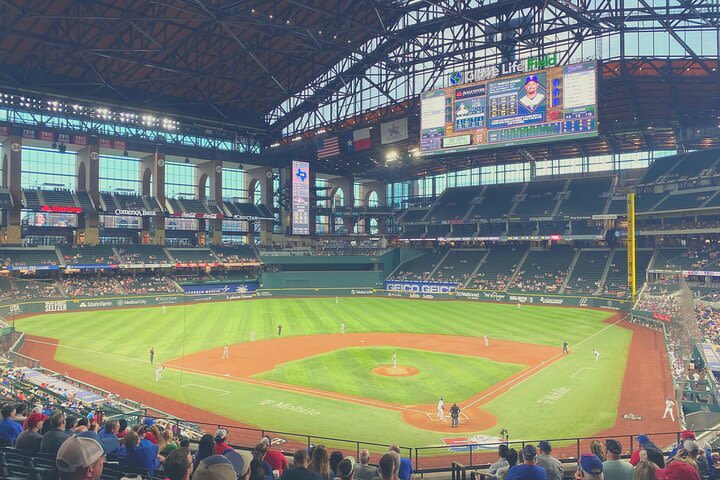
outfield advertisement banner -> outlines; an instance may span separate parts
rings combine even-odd
[[[181,285],[185,293],[191,295],[205,295],[228,294],[236,293],[245,294],[255,292],[259,287],[259,282],[247,282],[245,283],[232,283],[204,285]]]
[[[391,292],[425,294],[451,294],[455,292],[458,284],[454,283],[428,282],[404,281],[390,281],[386,280],[384,283],[384,290]]]
[[[478,290],[471,290],[459,289],[455,294],[457,298],[467,300],[489,301],[505,303],[565,306],[572,306],[615,309],[629,309],[633,303],[625,300],[620,300],[586,296],[554,295],[527,293],[511,293],[498,291]]]

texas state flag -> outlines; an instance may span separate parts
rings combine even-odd
[[[346,133],[343,138],[344,144],[344,149],[349,152],[358,152],[371,149],[372,145],[370,135],[370,128],[363,128],[352,132],[352,134]]]

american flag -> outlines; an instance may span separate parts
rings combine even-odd
[[[331,137],[327,137],[322,139],[317,142],[317,149],[318,159],[326,158],[341,154],[340,153],[339,140],[337,136],[333,136]]]

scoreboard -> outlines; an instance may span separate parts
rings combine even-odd
[[[432,155],[569,139],[598,136],[597,107],[597,66],[594,61],[519,73],[422,93],[420,98],[421,108],[420,150],[423,155]],[[457,82],[461,75],[455,73],[451,78],[451,82]]]

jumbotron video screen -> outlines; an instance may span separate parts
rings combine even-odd
[[[531,60],[524,64],[515,62],[515,70],[521,72],[498,77],[504,68],[493,67],[474,72],[455,72],[450,78],[451,87],[421,93],[421,154],[428,155],[451,153],[532,143],[548,142],[598,135],[597,104],[597,67],[595,62],[586,62],[531,71],[527,66],[533,64]],[[473,83],[461,83],[468,78],[494,77]]]

